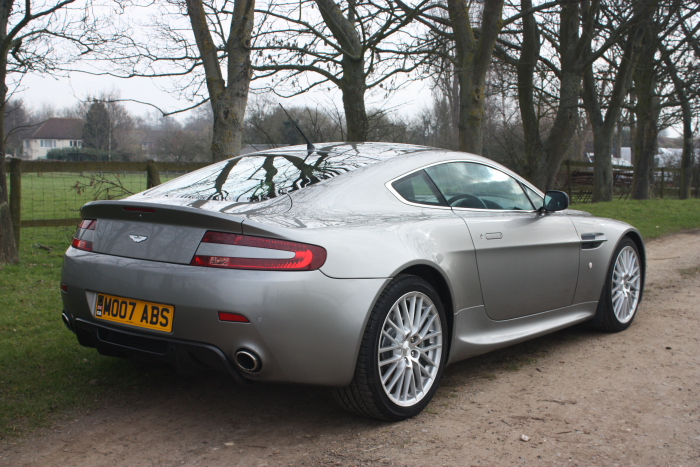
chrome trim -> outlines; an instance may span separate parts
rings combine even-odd
[[[235,358],[234,360],[237,366],[242,370],[248,373],[255,373],[260,371],[262,365],[260,359],[255,352],[247,349],[239,349],[235,354]],[[243,356],[250,359],[254,365],[250,368],[245,368],[238,360],[239,356]]]
[[[502,167],[480,161],[464,159],[452,159],[429,164],[405,173],[385,183],[385,187],[401,202],[408,205],[424,208],[457,210],[461,211],[478,212],[513,213],[534,213],[538,210],[508,210],[486,209],[466,208],[438,206],[415,203],[406,200],[393,188],[392,184],[396,181],[417,172],[433,166],[449,163],[460,162],[478,164],[497,170],[513,178],[520,183],[526,186],[544,198],[544,194],[537,188],[532,185],[517,174],[504,171]]]

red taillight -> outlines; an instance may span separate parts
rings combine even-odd
[[[155,213],[156,211],[155,209],[151,208],[146,208],[130,206],[127,206],[123,208],[126,211],[140,212],[151,213]]]
[[[82,220],[78,227],[80,229],[91,230],[95,230],[96,226],[96,220],[90,219],[84,219],[86,220]]]
[[[92,251],[93,245],[92,241],[79,238],[83,236],[81,234],[81,230],[95,231],[96,227],[96,220],[92,219],[85,219],[80,222],[78,229],[72,242],[72,245],[74,248],[86,251]]]
[[[72,242],[72,245],[74,248],[86,251],[92,251],[93,242],[79,239],[78,238],[74,238]]]
[[[66,293],[68,292],[68,288],[66,284],[62,283],[60,286],[62,292]]]
[[[243,257],[215,256],[195,255],[190,265],[209,267],[240,269],[271,270],[315,270],[320,268],[326,260],[326,250],[319,246],[268,238],[209,231],[202,238],[202,243],[243,246],[263,249],[278,250],[294,253],[292,258],[265,258]]]
[[[218,312],[218,314],[220,321],[233,322],[249,323],[249,320],[244,316],[239,314],[227,312]]]

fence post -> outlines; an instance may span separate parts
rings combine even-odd
[[[154,160],[147,160],[147,190],[161,184],[159,173]]]
[[[573,199],[572,194],[572,186],[571,171],[570,160],[566,159],[567,175],[567,183],[569,199],[571,200]]]
[[[664,194],[665,176],[665,169],[663,168],[661,168],[661,181],[660,194],[660,198],[662,199],[664,198]]]
[[[10,158],[10,187],[9,208],[12,222],[16,247],[19,249],[20,245],[21,213],[21,164],[22,160],[18,158]]]

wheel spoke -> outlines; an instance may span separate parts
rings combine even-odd
[[[380,368],[388,364],[390,364],[399,361],[403,358],[402,355],[398,354],[400,355],[396,355],[390,358],[380,362],[379,365]]]
[[[382,377],[382,383],[384,384],[389,380],[396,370],[400,364],[400,362],[395,362],[389,369]]]
[[[438,349],[442,347],[442,345],[441,343],[438,343],[422,348],[417,349],[422,353],[426,353],[434,349]]]
[[[412,319],[411,333],[413,334],[418,328],[418,324],[421,318],[421,314],[423,306],[423,301],[422,296],[414,297],[414,303]]]
[[[396,321],[403,334],[403,330],[404,326],[402,317],[402,313],[400,309],[400,303],[396,303],[392,309],[396,319]]]
[[[397,344],[396,344],[389,347],[381,347],[379,348],[379,352],[380,354],[401,348],[401,346]]]
[[[393,337],[384,330],[382,331],[382,335],[390,340],[396,344],[400,346],[402,344],[400,341]]]
[[[410,388],[410,381],[412,372],[410,371],[404,371],[404,375],[402,387],[403,391],[402,394],[404,402],[408,400],[408,392]]]
[[[397,382],[401,380],[404,372],[405,372],[405,366],[406,365],[401,362],[398,363],[394,376],[391,381],[387,386],[387,390],[390,392],[394,387],[397,383]]]
[[[431,366],[433,367],[437,367],[437,364],[426,354],[422,354],[421,357],[424,360]]]
[[[403,326],[407,332],[411,332],[411,312],[409,308],[410,304],[405,300],[404,300],[401,307],[402,313],[401,317],[403,320]]]
[[[431,380],[433,380],[434,379],[432,374],[419,362],[418,361],[417,365],[420,369],[422,373],[423,373]]]
[[[421,342],[430,340],[431,339],[442,335],[442,333],[438,331],[427,335],[421,338],[420,340]]]
[[[429,331],[434,320],[436,319],[437,315],[432,315],[422,327],[419,333],[418,334],[420,339],[424,341],[426,333],[429,332]]]
[[[405,333],[405,332],[400,326],[395,323],[388,317],[387,318],[387,322],[396,330],[398,334],[396,335],[402,335],[402,337]]]
[[[422,393],[423,391],[423,383],[422,379],[421,370],[422,366],[417,362],[416,361],[412,368],[414,375],[413,374],[415,381],[417,391]]]

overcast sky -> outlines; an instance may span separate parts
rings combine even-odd
[[[20,90],[14,96],[24,100],[25,104],[32,108],[40,108],[44,103],[53,105],[57,109],[76,105],[79,101],[89,95],[98,94],[102,91],[119,90],[122,99],[132,99],[150,103],[168,111],[189,107],[191,103],[175,99],[172,94],[159,88],[167,87],[167,78],[156,80],[141,78],[122,79],[104,76],[100,77],[78,73],[73,73],[70,78],[30,75],[24,76]],[[416,82],[397,92],[387,100],[368,96],[367,107],[376,107],[380,105],[386,108],[396,107],[401,114],[415,114],[422,108],[429,105],[431,98],[431,91],[425,84]],[[290,99],[278,99],[284,105],[330,106],[333,102],[342,111],[341,92],[335,88],[333,91],[316,91]],[[123,103],[133,115],[145,114],[151,107],[135,103]]]

